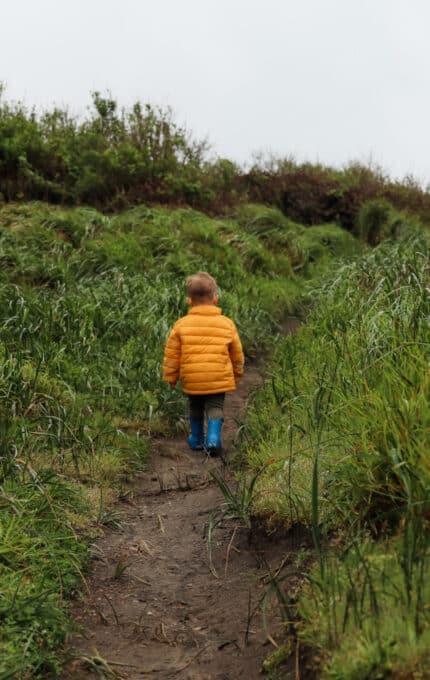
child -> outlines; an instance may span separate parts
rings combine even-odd
[[[217,307],[218,299],[217,285],[215,279],[206,272],[200,272],[187,278],[187,302],[190,307],[189,313],[174,324],[166,344],[163,365],[163,378],[174,389],[179,378],[181,378],[183,391],[188,396],[189,402],[191,433],[188,439],[190,448],[196,450],[206,449],[209,454],[215,455],[221,451],[221,433],[225,392],[234,390],[243,373],[244,367],[244,357],[238,332],[232,320],[221,314],[221,309]],[[204,440],[204,418],[206,412],[207,418],[207,434]]]

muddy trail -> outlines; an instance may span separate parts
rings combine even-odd
[[[233,474],[222,458],[210,459],[200,452],[193,452],[188,449],[185,436],[173,439],[160,439],[154,443],[148,470],[134,484],[130,494],[120,507],[122,514],[121,528],[108,530],[103,538],[93,545],[90,572],[86,580],[87,590],[83,600],[75,605],[74,614],[82,632],[70,641],[69,652],[73,659],[61,676],[65,680],[104,677],[133,679],[148,677],[164,679],[179,678],[190,680],[233,680],[242,676],[251,679],[261,677],[262,662],[274,648],[273,643],[286,637],[277,597],[269,597],[269,572],[275,573],[281,568],[286,580],[282,586],[291,592],[298,586],[300,575],[296,562],[297,552],[306,539],[301,535],[269,537],[257,532],[249,542],[249,532],[233,522],[227,523],[215,532],[212,542],[212,566],[208,557],[206,530],[211,511],[222,504],[224,498],[210,473],[214,471],[232,484]],[[239,424],[244,419],[248,397],[262,379],[259,370],[249,367],[237,391],[227,396],[223,437],[227,460],[232,451]],[[308,677],[305,667],[298,676],[299,658],[294,655],[279,677],[287,678]]]

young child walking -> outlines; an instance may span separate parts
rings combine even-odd
[[[244,367],[244,356],[240,339],[234,322],[222,314],[222,310],[217,306],[219,298],[215,279],[206,272],[200,272],[187,278],[187,302],[190,308],[188,314],[177,321],[171,331],[166,344],[163,365],[163,378],[174,389],[178,380],[182,381],[183,392],[188,396],[191,432],[188,441],[190,448],[196,450],[206,450],[209,455],[216,455],[221,452],[222,446],[221,434],[223,419],[224,396],[226,392],[235,390],[237,382],[242,378]],[[207,418],[206,439],[204,435],[205,414]]]

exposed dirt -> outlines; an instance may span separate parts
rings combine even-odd
[[[250,544],[247,531],[231,523],[216,531],[213,541],[213,572],[209,563],[205,529],[212,509],[220,505],[224,499],[209,473],[214,470],[231,482],[233,475],[221,459],[209,459],[200,452],[190,452],[184,438],[155,441],[149,469],[134,485],[131,501],[123,504],[124,519],[120,530],[111,530],[94,546],[86,598],[75,606],[75,615],[83,633],[71,640],[70,649],[76,658],[63,673],[63,679],[94,678],[95,671],[82,658],[100,656],[107,662],[112,673],[130,680],[150,676],[162,679],[181,678],[189,680],[235,680],[241,676],[251,679],[260,677],[262,662],[274,648],[269,639],[280,640],[286,635],[277,598],[270,598],[265,609],[267,622],[265,627],[262,614],[263,599],[269,588],[268,569],[274,572],[282,565],[288,584],[287,591],[294,590],[301,578],[296,563],[298,547],[306,540],[301,536],[268,537],[255,535]],[[239,423],[244,417],[248,396],[262,379],[257,368],[249,368],[238,390],[226,398],[223,438],[227,457],[233,446]],[[280,678],[296,678],[298,659],[293,655],[290,668],[285,667]],[[116,677],[107,671],[104,677]]]

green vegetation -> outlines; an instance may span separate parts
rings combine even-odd
[[[186,312],[184,278],[199,269],[208,269],[220,280],[222,309],[236,319],[248,356],[269,348],[273,334],[287,314],[296,311],[303,296],[303,282],[320,273],[337,256],[354,252],[358,246],[352,236],[335,226],[306,229],[284,218],[277,210],[254,205],[241,207],[230,219],[216,220],[190,209],[150,208],[142,205],[110,218],[90,208],[61,208],[42,203],[5,204],[0,211],[0,410],[1,421],[0,494],[0,560],[1,592],[0,677],[44,677],[58,668],[58,646],[68,628],[66,598],[79,586],[81,569],[86,559],[85,536],[97,534],[101,526],[118,522],[111,505],[122,492],[122,481],[145,464],[150,434],[166,434],[184,426],[186,410],[183,398],[161,382],[160,367],[165,338],[173,321]]]
[[[59,668],[58,647],[69,627],[66,600],[78,586],[86,556],[85,539],[119,520],[111,505],[122,494],[121,482],[145,464],[151,434],[163,435],[185,426],[184,400],[161,383],[160,366],[164,340],[173,321],[186,311],[182,284],[187,274],[206,268],[220,281],[222,308],[237,321],[248,357],[272,350],[272,373],[256,396],[242,438],[248,468],[234,489],[220,481],[226,502],[211,526],[214,530],[223,517],[234,517],[250,531],[255,514],[270,527],[305,524],[312,532],[316,556],[298,600],[297,637],[318,655],[323,679],[429,678],[429,530],[430,504],[429,425],[429,253],[430,193],[409,178],[395,183],[378,169],[353,164],[341,170],[296,162],[290,159],[259,158],[247,172],[226,159],[210,159],[207,147],[174,122],[171,112],[140,103],[121,111],[114,99],[93,93],[93,107],[83,119],[58,108],[44,114],[5,100],[0,87],[0,577],[0,678],[45,677]],[[309,314],[306,325],[293,337],[278,335],[287,313]],[[271,674],[292,648],[289,641],[265,663]],[[275,578],[271,586],[283,600],[282,588]]]
[[[430,340],[429,241],[427,231],[383,205],[371,205],[362,212],[359,228],[370,226],[398,236],[336,271],[314,293],[315,304],[306,325],[295,336],[281,339],[276,351],[271,376],[257,396],[248,420],[245,436],[247,460],[252,471],[262,470],[254,491],[253,511],[266,518],[267,524],[290,526],[299,522],[311,527],[317,558],[299,599],[299,637],[319,653],[323,678],[359,680],[387,677],[428,677],[430,545],[429,385]]]
[[[83,118],[74,116],[66,109],[55,108],[40,113],[19,102],[7,102],[0,82],[0,200],[43,200],[65,205],[88,205],[105,210],[120,210],[140,203],[187,205],[216,215],[230,213],[238,204],[255,203],[277,207],[292,220],[301,224],[314,225],[335,222],[353,232],[360,209],[369,200],[386,200],[397,209],[412,212],[426,222],[430,223],[430,194],[409,177],[395,183],[379,169],[352,164],[342,170],[305,163],[297,163],[289,158],[260,158],[246,171],[227,159],[211,157],[206,143],[196,140],[185,128],[174,121],[171,111],[137,102],[128,109],[121,109],[113,96],[92,92],[92,105]]]

